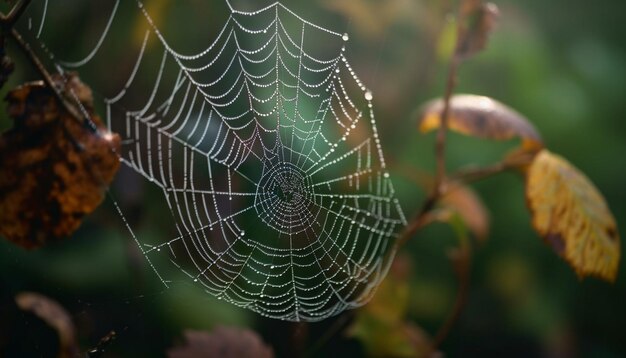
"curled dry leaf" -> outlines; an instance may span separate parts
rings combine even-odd
[[[485,3],[481,0],[463,0],[461,7],[461,18],[464,20],[459,29],[459,38],[456,50],[456,55],[463,59],[470,57],[481,51],[486,47],[489,37],[495,26],[499,15],[499,11],[496,5],[492,3]]]
[[[59,357],[76,357],[79,351],[76,338],[74,325],[69,315],[59,303],[41,294],[30,292],[24,292],[17,295],[14,299],[21,310],[31,312],[42,320],[56,331],[59,337],[60,346],[59,347]]]
[[[214,329],[211,333],[201,331],[187,330],[184,332],[185,344],[171,349],[167,353],[169,358],[196,358],[200,357],[213,358],[269,358],[274,357],[273,349],[264,343],[257,333],[244,329],[221,327],[221,326]]]
[[[489,212],[478,195],[470,188],[466,186],[458,184],[450,184],[449,189],[442,198],[440,203],[443,207],[448,208],[456,212],[478,240],[483,241],[487,238],[489,233],[490,221]]]
[[[620,257],[620,240],[615,220],[603,197],[587,177],[563,158],[544,149],[536,156],[527,173],[526,192],[527,200],[532,216],[532,224],[535,229],[557,253],[569,263],[580,277],[592,275],[614,282],[617,274]]]
[[[57,76],[55,80],[66,96],[78,98],[95,126],[95,131],[67,113],[57,100],[52,91],[41,82],[28,83],[7,94],[8,112],[15,122],[12,129],[2,134],[0,140],[0,234],[24,248],[35,248],[70,235],[78,228],[84,216],[92,212],[103,200],[106,186],[111,182],[120,165],[118,154],[120,141],[118,136],[105,131],[99,117],[93,113],[91,90],[74,75],[70,75],[67,82]]]
[[[544,146],[541,137],[532,124],[523,116],[507,106],[489,97],[473,95],[455,95],[450,100],[450,109],[448,121],[450,129],[466,135],[495,140],[508,140],[521,137],[523,146],[528,151],[537,151]],[[444,105],[443,99],[437,99],[426,104],[422,110],[418,122],[419,130],[425,133],[438,128],[441,122],[441,115]]]

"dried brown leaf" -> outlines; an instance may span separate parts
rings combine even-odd
[[[483,50],[486,46],[490,35],[494,28],[499,16],[499,11],[496,5],[492,3],[483,3],[482,0],[464,0],[461,6],[461,17],[463,21],[459,29],[459,38],[456,50],[456,55],[463,59],[470,57]]]
[[[0,136],[0,234],[24,248],[35,248],[71,235],[79,226],[84,216],[92,212],[103,200],[106,187],[112,180],[120,165],[118,154],[120,143],[119,137],[106,131],[99,117],[93,113],[91,90],[71,74],[67,82],[56,76],[55,81],[68,97],[70,90],[79,99],[96,127],[96,131],[89,128],[66,112],[56,99],[52,91],[41,82],[28,83],[7,94],[8,112],[15,122],[14,127]]]
[[[532,124],[523,116],[507,106],[489,97],[473,95],[454,95],[450,101],[450,109],[448,121],[450,129],[466,135],[470,135],[482,138],[497,140],[508,140],[518,137],[522,139],[524,148],[530,150],[536,150],[543,147],[543,143],[539,134]],[[422,110],[418,122],[418,128],[424,133],[439,128],[441,121],[441,115],[444,104],[443,99],[437,99],[426,104]]]
[[[274,357],[273,349],[264,343],[257,333],[249,330],[243,329],[224,327],[219,326],[210,333],[201,331],[187,330],[184,332],[185,344],[181,346],[170,349],[167,353],[168,357],[173,358],[197,358],[201,357],[212,358],[269,358]]]
[[[563,158],[544,149],[536,156],[527,173],[526,186],[527,201],[532,215],[532,224],[535,229],[557,253],[569,263],[580,277],[589,276],[596,276],[609,281],[614,281],[617,275],[620,257],[620,240],[615,220],[602,195],[587,177]]]
[[[470,188],[466,186],[454,183],[441,199],[441,206],[448,208],[456,212],[479,241],[484,241],[487,237],[489,233],[490,222],[489,213],[479,196]]]
[[[76,339],[76,335],[74,325],[69,315],[63,307],[57,302],[41,294],[30,292],[24,292],[16,295],[15,300],[19,308],[25,311],[31,312],[42,320],[56,331],[59,337],[60,346],[59,347],[59,357],[76,357],[79,351]]]

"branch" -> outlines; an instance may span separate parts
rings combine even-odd
[[[465,243],[461,247],[452,252],[453,256],[451,258],[456,265],[455,269],[458,277],[459,286],[455,302],[452,310],[446,320],[439,329],[432,343],[434,349],[440,346],[447,337],[462,313],[468,299],[470,279],[471,255],[471,251],[469,243]]]
[[[22,0],[14,6],[8,15],[0,14],[0,24],[3,30],[3,34],[8,34],[16,43],[20,49],[29,60],[33,66],[41,76],[44,82],[52,91],[65,110],[75,119],[83,123],[88,123],[87,118],[78,110],[76,105],[71,102],[61,91],[55,83],[52,77],[39,58],[34,52],[28,43],[23,39],[21,35],[14,27],[15,22],[21,17],[31,0]]]
[[[446,177],[446,159],[445,154],[447,134],[449,123],[450,101],[457,82],[457,75],[458,67],[461,61],[456,51],[449,65],[448,75],[446,83],[446,90],[444,98],[444,105],[441,116],[441,122],[437,134],[435,147],[436,163],[436,171],[435,182],[432,196],[436,198],[441,196]]]
[[[444,105],[441,116],[441,123],[438,130],[435,144],[436,170],[435,181],[431,193],[425,201],[415,218],[409,223],[404,231],[396,242],[396,248],[400,248],[420,229],[428,222],[429,213],[436,205],[445,192],[446,174],[446,158],[445,154],[447,134],[449,121],[450,103],[451,98],[457,83],[457,76],[458,68],[462,61],[462,58],[459,53],[460,41],[461,36],[458,36],[455,50],[449,65],[444,98]],[[457,33],[461,34],[461,25],[462,21],[458,20],[458,24]]]
[[[23,0],[16,4],[11,10],[9,14],[5,16],[4,14],[0,13],[0,22],[2,26],[5,31],[12,29],[15,23],[21,16],[26,9],[29,4],[30,4],[31,0]]]

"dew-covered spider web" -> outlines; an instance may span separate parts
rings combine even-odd
[[[253,12],[232,10],[215,41],[196,53],[182,54],[160,29],[141,2],[111,1],[96,38],[78,41],[89,42],[88,50],[71,56],[46,45],[46,30],[54,26],[52,0],[39,2],[27,26],[61,73],[71,70],[80,72],[91,66],[106,66],[107,75],[123,79],[115,89],[99,88],[87,80],[102,95],[108,128],[123,137],[122,161],[162,191],[161,201],[171,215],[158,221],[172,222],[173,231],[161,233],[158,242],[133,234],[143,254],[166,286],[172,282],[162,264],[169,262],[212,295],[265,316],[292,321],[317,321],[366,303],[384,276],[394,255],[394,241],[405,220],[388,174],[374,115],[372,95],[353,70],[345,55],[348,35],[309,22],[278,2]],[[127,10],[144,17],[146,27],[137,45],[122,51],[124,59],[108,54],[124,45],[124,39],[114,38],[112,29],[123,25]]]

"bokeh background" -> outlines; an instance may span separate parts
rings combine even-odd
[[[486,50],[462,66],[457,91],[494,97],[526,115],[542,134],[548,146],[584,171],[604,194],[623,232],[626,221],[625,158],[626,110],[626,26],[623,20],[626,3],[607,0],[495,0],[502,16]],[[29,252],[0,239],[0,306],[7,308],[17,292],[37,291],[57,300],[72,314],[83,348],[93,346],[112,329],[118,336],[108,350],[109,356],[159,356],[180,341],[184,329],[210,330],[220,324],[255,329],[282,357],[305,351],[314,355],[365,354],[362,342],[341,332],[326,340],[324,334],[339,317],[315,324],[297,325],[264,319],[211,297],[195,287],[181,282],[166,290],[146,264],[108,199],[70,240]],[[474,249],[468,305],[440,350],[451,356],[477,356],[618,357],[626,355],[626,270],[622,264],[618,278],[613,285],[594,279],[581,280],[532,230],[525,203],[522,178],[512,174],[505,174],[474,185],[489,209],[492,226],[488,240]],[[411,217],[425,197],[424,190],[412,181],[410,173],[432,171],[434,135],[421,135],[416,128],[416,113],[423,102],[442,95],[452,40],[449,13],[455,6],[452,0],[317,0],[284,2],[290,9],[325,27],[351,34],[346,54],[363,81],[372,89],[382,143],[405,212]],[[458,285],[445,252],[456,243],[450,228],[436,225],[423,230],[403,249],[410,262],[408,319],[433,334],[444,321],[454,301]],[[145,0],[145,4],[171,42],[192,48],[211,42],[229,14],[225,2],[196,0]],[[88,44],[80,39],[97,37],[111,1],[64,1],[67,14],[60,14],[44,34],[52,46],[69,54],[83,53]],[[160,196],[128,169],[121,170],[112,191],[139,235],[151,237],[161,235],[144,212]],[[449,139],[449,167],[493,163],[517,143],[486,142],[452,134]],[[24,350],[46,357],[51,349],[34,318],[25,314],[16,316],[15,331],[22,333]],[[17,69],[0,95],[21,82],[38,78],[25,59],[9,45]],[[126,26],[113,26],[111,36],[136,36],[137,13],[124,14]],[[233,0],[234,8],[249,10],[262,7],[269,1]],[[113,84],[125,80],[115,74],[116,65],[103,63],[101,69]],[[10,123],[4,114],[0,118],[1,129],[9,128]],[[61,15],[83,20],[64,23]],[[83,79],[100,74],[81,73]]]

